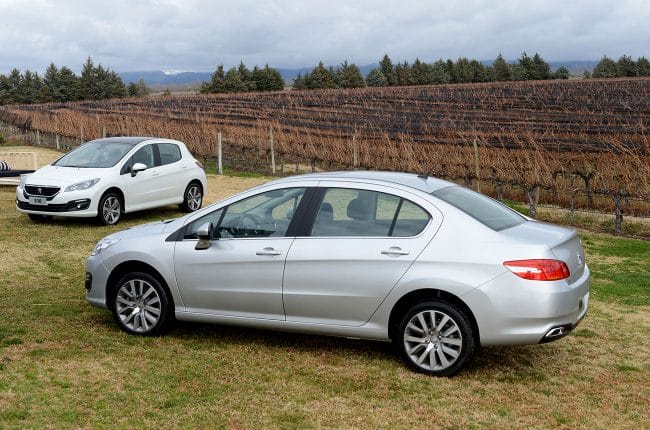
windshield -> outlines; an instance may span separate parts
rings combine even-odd
[[[525,222],[525,218],[515,211],[484,195],[459,186],[449,186],[436,191],[431,194],[461,210],[486,226],[496,231],[503,230],[521,224]]]
[[[63,167],[94,168],[106,168],[115,166],[134,146],[130,144],[116,142],[110,143],[88,142],[73,150],[56,161],[51,165]]]

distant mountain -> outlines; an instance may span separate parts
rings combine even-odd
[[[161,71],[134,71],[118,73],[126,84],[132,83],[136,83],[142,78],[148,86],[155,88],[198,88],[202,82],[206,82],[210,80],[213,72],[183,72],[173,73]],[[553,71],[562,66],[566,67],[572,75],[581,75],[587,70],[592,71],[598,61],[553,61],[548,63]],[[304,75],[312,70],[314,66],[309,67],[295,68],[277,68],[287,85],[291,85],[298,74]],[[379,67],[377,63],[359,66],[362,76],[366,76],[373,68]],[[486,65],[492,65],[493,60],[486,60],[481,62]]]
[[[184,87],[190,88],[193,87],[198,88],[202,82],[209,82],[213,72],[184,72],[172,73],[161,71],[132,71],[130,72],[120,72],[119,74],[125,84],[136,83],[142,78],[147,85],[156,88],[175,87],[173,88]],[[306,73],[311,71],[314,67],[305,67],[301,68],[279,68],[277,69],[287,84],[291,84],[298,74],[304,75]],[[373,68],[378,66],[376,63],[364,66],[360,66],[360,71],[364,76]]]
[[[200,85],[202,82],[210,80],[212,72],[190,72],[168,73],[161,71],[135,71],[131,72],[120,72],[119,74],[125,84],[136,83],[142,78],[148,86],[163,86],[167,85],[172,86],[194,84]]]

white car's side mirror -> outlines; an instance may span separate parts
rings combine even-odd
[[[143,163],[134,163],[131,169],[131,176],[133,177],[137,175],[137,173],[145,170],[149,167]]]

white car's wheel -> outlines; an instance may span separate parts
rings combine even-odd
[[[116,193],[108,192],[102,196],[99,202],[97,219],[100,224],[108,226],[117,224],[121,218],[122,212],[123,211],[121,199]]]
[[[202,205],[203,193],[202,187],[196,182],[191,182],[185,190],[183,203],[180,205],[181,209],[185,212],[193,212],[199,209]]]

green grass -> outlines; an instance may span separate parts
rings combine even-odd
[[[98,227],[86,221],[60,220],[36,225],[14,210],[12,187],[0,187],[0,428],[131,428],[135,427],[190,428],[426,428],[645,428],[649,414],[650,368],[648,364],[650,321],[649,275],[650,243],[590,232],[580,232],[592,272],[592,298],[588,315],[572,335],[551,344],[482,349],[466,370],[453,379],[436,379],[410,372],[394,355],[389,345],[383,343],[283,333],[214,325],[178,324],[164,336],[155,339],[131,336],[119,331],[109,312],[87,305],[84,295],[84,260],[100,237],[139,223],[181,215],[174,207],[126,216],[118,227]],[[211,190],[223,188],[222,179],[209,176]]]

